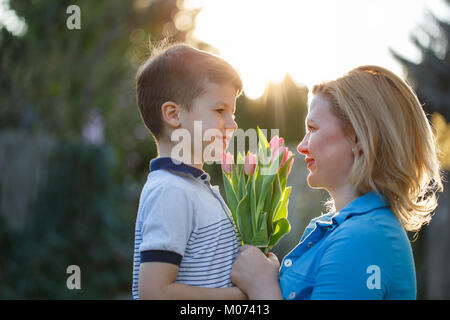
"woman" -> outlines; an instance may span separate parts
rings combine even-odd
[[[298,147],[298,152],[304,155],[309,168],[308,183],[312,188],[326,189],[331,197],[329,202],[330,212],[311,221],[297,246],[284,258],[279,272],[279,262],[274,254],[264,256],[256,247],[244,246],[232,268],[232,282],[253,299],[416,299],[416,281],[412,250],[405,230],[417,232],[422,226],[430,221],[432,212],[437,206],[436,192],[443,190],[434,136],[429,123],[414,92],[403,80],[384,68],[373,66],[363,66],[355,69],[334,81],[326,82],[314,87],[312,91],[314,97],[309,107],[306,123],[307,133]]]

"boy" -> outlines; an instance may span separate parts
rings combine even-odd
[[[142,191],[136,224],[133,281],[133,299],[246,299],[245,295],[237,288],[231,286],[230,269],[238,253],[239,243],[231,215],[217,188],[210,185],[208,174],[202,170],[205,148],[213,142],[222,142],[224,150],[237,126],[234,120],[235,102],[242,89],[240,77],[228,63],[215,55],[183,45],[174,45],[148,60],[139,70],[137,76],[137,101],[142,119],[157,141],[159,157],[151,161],[148,179]],[[174,137],[179,133],[188,134],[189,147],[182,157],[175,151]],[[203,131],[216,132],[204,142]],[[201,124],[201,137],[195,132]]]

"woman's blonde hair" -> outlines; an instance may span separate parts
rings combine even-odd
[[[362,145],[362,153],[355,152],[355,160],[350,175],[350,180],[357,191],[364,193],[373,190],[384,195],[387,199],[393,211],[407,231],[419,231],[422,226],[430,222],[432,213],[437,206],[436,192],[443,191],[442,181],[435,135],[416,95],[409,85],[389,70],[376,66],[362,66],[352,70],[340,78],[314,86],[312,90],[312,94],[321,94],[331,102],[335,114],[342,122],[344,131],[349,138],[356,136]]]

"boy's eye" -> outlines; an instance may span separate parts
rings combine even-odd
[[[224,109],[217,109],[214,111],[221,113],[225,112],[224,111]]]

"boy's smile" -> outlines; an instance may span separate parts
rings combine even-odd
[[[204,161],[220,161],[222,158],[222,152],[227,148],[233,134],[237,130],[238,126],[234,119],[234,115],[236,108],[236,89],[230,85],[221,85],[210,82],[206,82],[203,93],[193,101],[192,105],[184,109],[179,113],[180,123],[180,129],[184,129],[188,130],[191,136],[192,164],[193,165],[201,168]],[[209,159],[208,155],[205,155],[206,148],[213,143],[214,151],[214,155],[213,159]],[[201,135],[195,134],[194,125],[200,121],[202,130]],[[201,159],[193,157],[202,154]],[[193,149],[201,147],[201,151]]]

